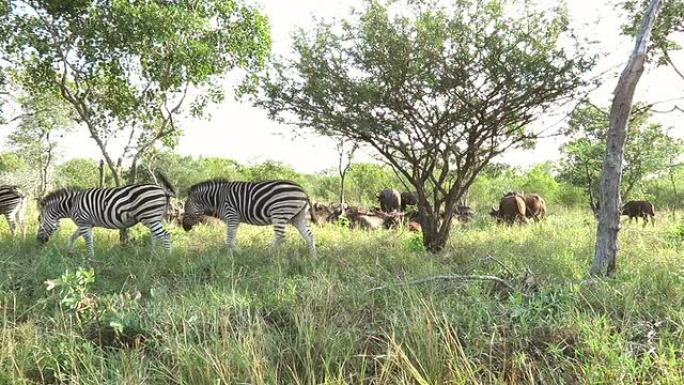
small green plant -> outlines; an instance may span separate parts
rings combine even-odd
[[[339,217],[338,217],[336,221],[335,222],[336,225],[343,228],[350,228],[351,222],[349,218],[343,215]]]
[[[92,286],[95,281],[95,273],[92,268],[88,269],[80,267],[74,272],[68,270],[57,279],[45,281],[48,292],[57,289],[61,304],[73,312],[81,323],[107,327],[111,328],[116,335],[123,335],[129,330],[136,330],[140,329],[136,312],[141,294],[140,292],[130,293],[122,293],[106,296],[97,296],[91,292]]]
[[[406,239],[403,244],[404,249],[408,251],[417,253],[425,251],[425,247],[423,243],[422,236],[419,234],[413,234],[410,238]]]
[[[95,298],[90,292],[90,288],[95,281],[95,274],[93,269],[87,269],[80,267],[72,273],[68,270],[62,274],[60,278],[52,280],[45,281],[47,291],[58,289],[61,298],[60,303],[75,312],[76,316],[80,319],[85,315],[92,317],[94,315],[96,303]]]
[[[678,246],[684,242],[684,223],[678,224],[674,226],[672,231],[666,235],[666,239],[668,243],[672,246]]]

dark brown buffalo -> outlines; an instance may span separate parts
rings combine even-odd
[[[417,193],[413,192],[402,192],[401,195],[401,203],[400,201],[401,211],[403,212],[405,211],[407,206],[413,206],[417,205],[418,201]]]
[[[655,207],[651,202],[642,200],[633,200],[625,203],[622,208],[621,215],[625,215],[629,216],[630,223],[635,217],[637,222],[640,216],[643,220],[644,227],[648,221],[648,217],[650,216],[652,225],[655,226]]]
[[[526,205],[524,200],[520,195],[511,195],[505,196],[500,200],[499,209],[492,208],[489,215],[497,219],[497,222],[505,221],[509,224],[513,224],[516,220],[522,223],[528,223],[526,216]]]
[[[524,194],[512,192],[508,192],[505,196],[517,195],[523,198],[525,202],[526,208],[526,217],[537,220],[537,221],[544,218],[546,213],[546,205],[544,200],[539,194],[533,193]]]
[[[358,228],[368,230],[373,230],[382,228],[389,229],[399,226],[401,224],[403,213],[397,212],[388,213],[380,211],[368,211],[350,210],[345,213],[350,222],[350,228]]]
[[[409,231],[414,232],[421,232],[422,230],[420,223],[415,221],[410,221],[408,227]]]
[[[460,222],[465,223],[470,221],[476,214],[474,210],[467,206],[462,205],[458,205],[454,211],[453,217]],[[445,211],[440,211],[440,215],[443,221],[445,218]]]
[[[401,195],[398,190],[394,189],[386,188],[380,192],[377,196],[382,211],[387,212],[398,211],[401,207]]]
[[[328,221],[331,217],[334,211],[331,205],[327,205],[319,202],[314,202],[312,205],[312,221],[315,216],[316,221],[320,223]]]

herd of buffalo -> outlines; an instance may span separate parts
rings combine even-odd
[[[413,192],[400,192],[396,189],[386,188],[377,194],[376,198],[379,206],[367,210],[352,206],[335,203],[326,204],[318,202],[313,203],[311,209],[312,220],[316,223],[330,223],[335,222],[345,217],[350,228],[370,230],[379,229],[391,229],[401,225],[405,226],[411,231],[421,231],[418,212],[415,208],[418,202],[417,195]],[[526,193],[508,192],[500,199],[498,208],[493,207],[488,214],[499,223],[503,222],[509,224],[519,223],[526,224],[530,220],[539,221],[546,216],[547,208],[545,200],[537,193]],[[649,217],[654,224],[655,209],[653,204],[647,201],[635,200],[626,202],[623,206],[621,214],[629,216],[630,221],[635,218],[642,218],[645,226]],[[466,205],[457,205],[453,218],[462,223],[470,221],[477,213]],[[175,206],[169,214],[169,221],[179,221],[182,214],[182,208]],[[204,224],[216,220],[208,217],[203,219]]]
[[[313,203],[311,209],[312,221],[316,223],[331,223],[335,222],[345,217],[350,228],[367,230],[382,229],[391,229],[401,225],[405,226],[411,231],[421,231],[418,212],[415,208],[418,202],[417,195],[413,192],[400,192],[396,189],[386,188],[376,195],[379,206],[367,210],[352,206],[333,203],[326,204],[318,202]],[[543,197],[535,193],[526,193],[508,192],[500,199],[498,208],[493,207],[488,214],[499,223],[512,224],[516,223],[525,224],[531,220],[538,221],[546,216],[547,206]],[[655,207],[651,202],[639,200],[625,202],[620,213],[629,217],[630,221],[635,218],[642,218],[645,226],[649,219],[654,225]],[[458,204],[453,218],[462,223],[468,222],[475,217],[476,212],[468,206]],[[180,222],[183,210],[177,203],[170,207],[168,218],[169,222]],[[211,217],[204,217],[201,222],[210,223],[219,220]]]
[[[418,200],[414,192],[400,192],[396,189],[386,188],[376,195],[380,208],[376,207],[369,210],[362,210],[357,207],[343,206],[339,204],[332,204],[313,203],[312,208],[312,214],[315,222],[334,222],[343,216],[348,219],[350,228],[371,229],[385,228],[390,229],[402,224],[407,225],[410,231],[420,231],[420,225],[417,210],[408,208],[417,206]],[[532,220],[539,221],[545,217],[547,209],[546,203],[541,195],[534,193],[526,193],[508,192],[500,199],[498,208],[493,207],[488,214],[499,223],[504,222],[510,224],[519,223],[524,224]],[[647,201],[635,200],[626,202],[622,208],[621,214],[629,216],[630,221],[635,218],[642,218],[645,226],[649,217],[654,224],[655,209],[653,204]],[[467,222],[475,216],[475,211],[466,205],[457,205],[454,218],[460,222]]]

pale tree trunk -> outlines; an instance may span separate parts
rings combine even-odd
[[[676,211],[679,207],[679,203],[680,203],[676,182],[674,174],[674,166],[669,167],[669,175],[670,183],[671,183],[675,200],[674,204],[672,208],[672,217],[673,221],[676,220]]]
[[[105,184],[105,175],[104,164],[104,160],[100,159],[98,170],[99,172],[99,186],[100,188],[104,188]]]
[[[358,148],[358,143],[353,142],[350,149],[345,149],[345,140],[341,139],[337,144],[337,148],[339,156],[338,169],[339,174],[340,178],[340,189],[339,196],[340,208],[344,213],[345,201],[345,195],[344,191],[345,185],[345,179],[348,172],[352,164],[353,155]],[[346,159],[346,165],[345,162],[345,157]]]
[[[619,231],[620,205],[620,187],[624,147],[635,88],[644,70],[648,44],[653,26],[658,13],[662,6],[662,0],[651,0],[641,25],[640,31],[636,38],[636,44],[628,63],[622,73],[615,90],[610,115],[610,126],[607,133],[607,145],[599,188],[599,198],[600,203],[595,256],[590,272],[593,275],[613,275],[616,270],[616,256],[618,248],[617,240]]]
[[[40,175],[41,180],[40,183],[40,189],[39,194],[41,198],[46,195],[48,184],[48,175],[53,156],[54,145],[50,142],[50,131],[47,131],[45,137],[46,146],[45,148],[46,150],[44,156],[43,163],[41,164]]]

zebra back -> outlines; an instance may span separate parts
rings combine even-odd
[[[185,207],[184,227],[190,228],[201,215],[210,215],[225,218],[231,215],[242,222],[258,225],[266,225],[271,224],[274,217],[280,217],[289,220],[310,205],[309,197],[301,186],[294,182],[286,180],[275,180],[256,182],[230,181],[219,179],[215,179],[198,183],[190,187]]]
[[[151,184],[137,184],[108,188],[92,188],[88,189],[66,188],[54,191],[42,199],[40,203],[42,217],[50,221],[55,221],[62,218],[72,218],[76,223],[109,228],[126,228],[140,222],[161,220],[165,215],[172,192],[159,186]]]

